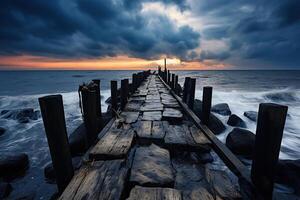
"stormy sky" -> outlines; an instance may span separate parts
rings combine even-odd
[[[183,62],[204,63],[221,63],[228,66],[233,66],[237,69],[261,68],[275,69],[279,68],[288,69],[300,69],[300,0],[294,0],[189,0],[62,0],[2,0],[0,8],[0,60],[26,55],[34,57],[49,59],[91,59],[123,56],[146,60],[156,60],[166,56],[179,59]]]

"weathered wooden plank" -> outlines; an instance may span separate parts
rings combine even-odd
[[[160,121],[162,119],[162,115],[161,111],[150,111],[148,112],[143,112],[143,115],[142,120],[156,121]]]
[[[73,178],[68,186],[62,194],[59,199],[64,200],[87,199],[85,200],[95,199],[112,200],[121,198],[124,185],[126,177],[128,173],[128,169],[125,165],[124,160],[114,160],[112,161],[98,161],[88,166],[83,167],[79,171]]]
[[[220,197],[222,199],[242,199],[242,197],[240,193],[236,187],[230,179],[225,171],[216,170],[208,169],[210,168],[206,166],[205,169],[205,175],[206,179],[210,185],[215,195],[216,196]]]
[[[148,147],[141,147],[137,148],[135,154],[131,171],[130,182],[134,185],[148,186],[171,187],[174,185],[174,178],[171,166],[170,157],[168,150],[164,149],[153,144]]]
[[[151,103],[144,103],[141,108],[141,111],[163,111],[163,105],[159,102],[155,103],[155,102]]]
[[[193,124],[190,128],[190,131],[192,136],[194,140],[197,144],[206,145],[211,145],[211,143],[199,128],[198,128],[194,125]]]
[[[172,150],[179,150],[192,151],[209,152],[210,148],[204,145],[200,145],[196,144],[193,138],[187,125],[185,124],[181,124],[183,125],[168,125],[168,127],[165,127],[166,133],[164,140],[167,147],[171,149]],[[164,126],[166,126],[165,123]]]
[[[163,112],[163,115],[162,116],[164,120],[174,121],[178,121],[177,122],[183,119],[183,115],[181,111],[177,109],[171,108],[165,108]]]
[[[163,140],[163,139],[165,135],[165,131],[163,126],[163,122],[161,121],[153,121],[152,128],[151,137],[155,139],[162,140]]]
[[[140,111],[141,107],[143,103],[144,102],[138,101],[129,101],[131,102],[127,103],[124,109],[126,111],[136,111],[134,112]]]
[[[146,99],[160,99],[160,95],[158,94],[156,95],[148,95],[147,94]]]
[[[126,200],[140,200],[144,199],[151,200],[180,200],[182,199],[181,192],[178,190],[170,188],[154,188],[156,187],[151,188],[136,186],[131,190],[129,198]]]
[[[139,121],[139,124],[136,130],[137,134],[138,137],[141,138],[151,138],[151,137],[152,121]]]
[[[145,101],[146,97],[141,96],[137,96],[135,97],[131,97],[130,96],[129,101],[135,102],[136,101],[140,102],[138,101],[143,101],[141,102]]]
[[[139,116],[139,112],[123,112],[119,115],[124,119],[124,122],[129,124],[132,123],[136,122]]]
[[[124,130],[122,129],[110,129],[92,149],[89,155],[90,159],[100,160],[107,159],[113,159],[124,158],[127,156],[131,146],[132,146],[134,137],[135,134],[133,129]]]

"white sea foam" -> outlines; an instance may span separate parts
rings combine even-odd
[[[284,89],[276,90],[254,92],[238,91],[213,91],[213,100],[212,104],[224,103],[228,103],[231,110],[233,114],[237,114],[239,116],[245,121],[247,125],[247,129],[255,133],[256,129],[256,122],[253,122],[242,114],[246,111],[258,111],[259,103],[264,103],[268,102],[277,103],[289,106],[288,115],[285,126],[280,155],[280,159],[300,159],[300,94],[300,90],[289,88]],[[227,126],[226,131],[222,134],[218,136],[221,141],[225,142],[227,134],[234,128],[227,125],[228,116],[223,116],[216,114],[223,122]],[[196,90],[196,98],[202,99],[202,90]]]

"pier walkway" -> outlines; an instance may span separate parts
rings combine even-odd
[[[152,200],[169,199],[242,199],[241,193],[238,185],[234,183],[225,170],[214,169],[210,164],[217,155],[215,154],[210,141],[194,123],[188,119],[181,105],[158,75],[152,73],[141,84],[135,93],[131,95],[123,111],[103,129],[99,135],[99,141],[89,149],[86,155],[86,162],[76,173],[62,194],[59,199],[97,199],[101,200],[108,199],[124,199],[137,200],[148,199]]]

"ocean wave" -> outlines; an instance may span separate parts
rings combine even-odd
[[[265,94],[264,97],[265,98],[268,100],[270,100],[276,102],[294,102],[299,101],[299,97],[296,91],[292,89],[284,89],[286,90],[272,91],[270,92]]]

